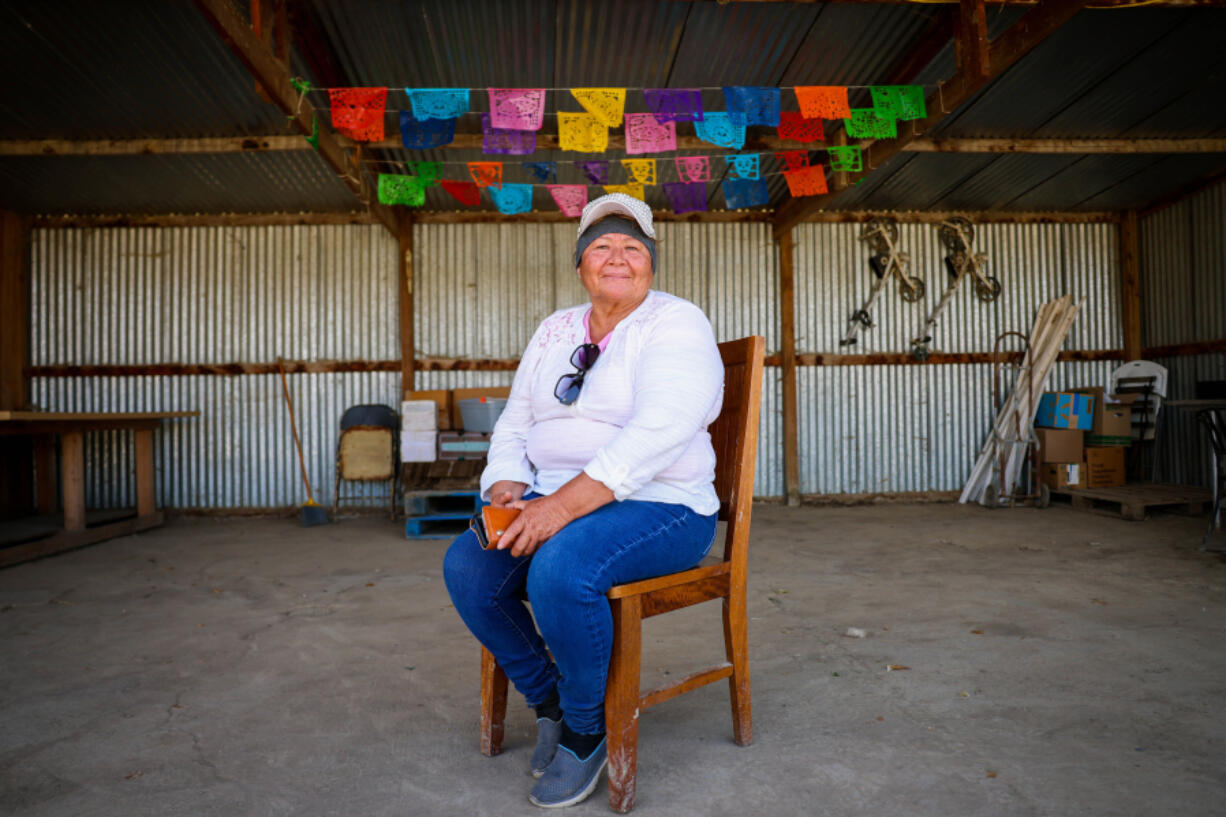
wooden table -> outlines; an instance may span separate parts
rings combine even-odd
[[[156,510],[153,447],[153,432],[163,420],[200,416],[198,411],[94,413],[19,411],[0,411],[0,435],[27,435],[35,438],[35,469],[39,515],[50,516],[56,511],[54,436],[60,436],[60,475],[63,528],[48,538],[0,549],[0,567],[161,525],[165,516]],[[84,434],[94,431],[127,429],[134,431],[137,506],[136,516],[87,529],[85,507]]]

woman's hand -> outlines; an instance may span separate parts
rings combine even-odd
[[[543,543],[568,524],[572,518],[562,503],[553,495],[526,501],[519,499],[509,503],[510,507],[518,508],[522,513],[508,526],[495,547],[500,550],[511,549],[511,556],[518,557],[533,554]]]
[[[508,507],[514,502],[519,501],[529,486],[521,482],[506,480],[494,482],[490,489],[490,495],[491,505],[501,508]]]

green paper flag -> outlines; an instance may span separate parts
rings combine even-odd
[[[405,205],[415,207],[423,206],[425,202],[425,185],[419,177],[415,176],[401,175],[379,174],[377,195],[379,202],[386,205]]]
[[[857,146],[832,146],[827,149],[830,160],[830,167],[832,172],[860,172],[862,168],[862,150]]]
[[[879,117],[873,108],[865,108],[863,109],[851,109],[851,118],[844,120],[846,131],[849,137],[880,139],[897,137],[897,124],[895,119]]]

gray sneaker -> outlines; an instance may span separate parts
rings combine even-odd
[[[567,807],[583,801],[595,790],[607,761],[607,740],[603,740],[586,760],[580,761],[574,753],[565,747],[559,747],[554,759],[529,795],[530,802],[538,806],[548,808]]]
[[[554,758],[562,732],[562,720],[555,721],[542,717],[537,719],[538,731],[537,742],[531,760],[530,770],[533,778],[540,778]]]

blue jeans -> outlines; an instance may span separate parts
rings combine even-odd
[[[606,594],[611,586],[688,569],[696,565],[708,552],[714,540],[716,515],[701,516],[683,505],[630,500],[608,504],[568,524],[530,556],[512,557],[510,551],[482,550],[473,532],[467,531],[452,542],[444,558],[445,585],[462,620],[494,657],[531,707],[546,701],[557,688],[566,724],[576,733],[593,734],[604,732],[604,696],[612,644],[612,617]],[[525,588],[533,606],[530,614],[523,599]]]

